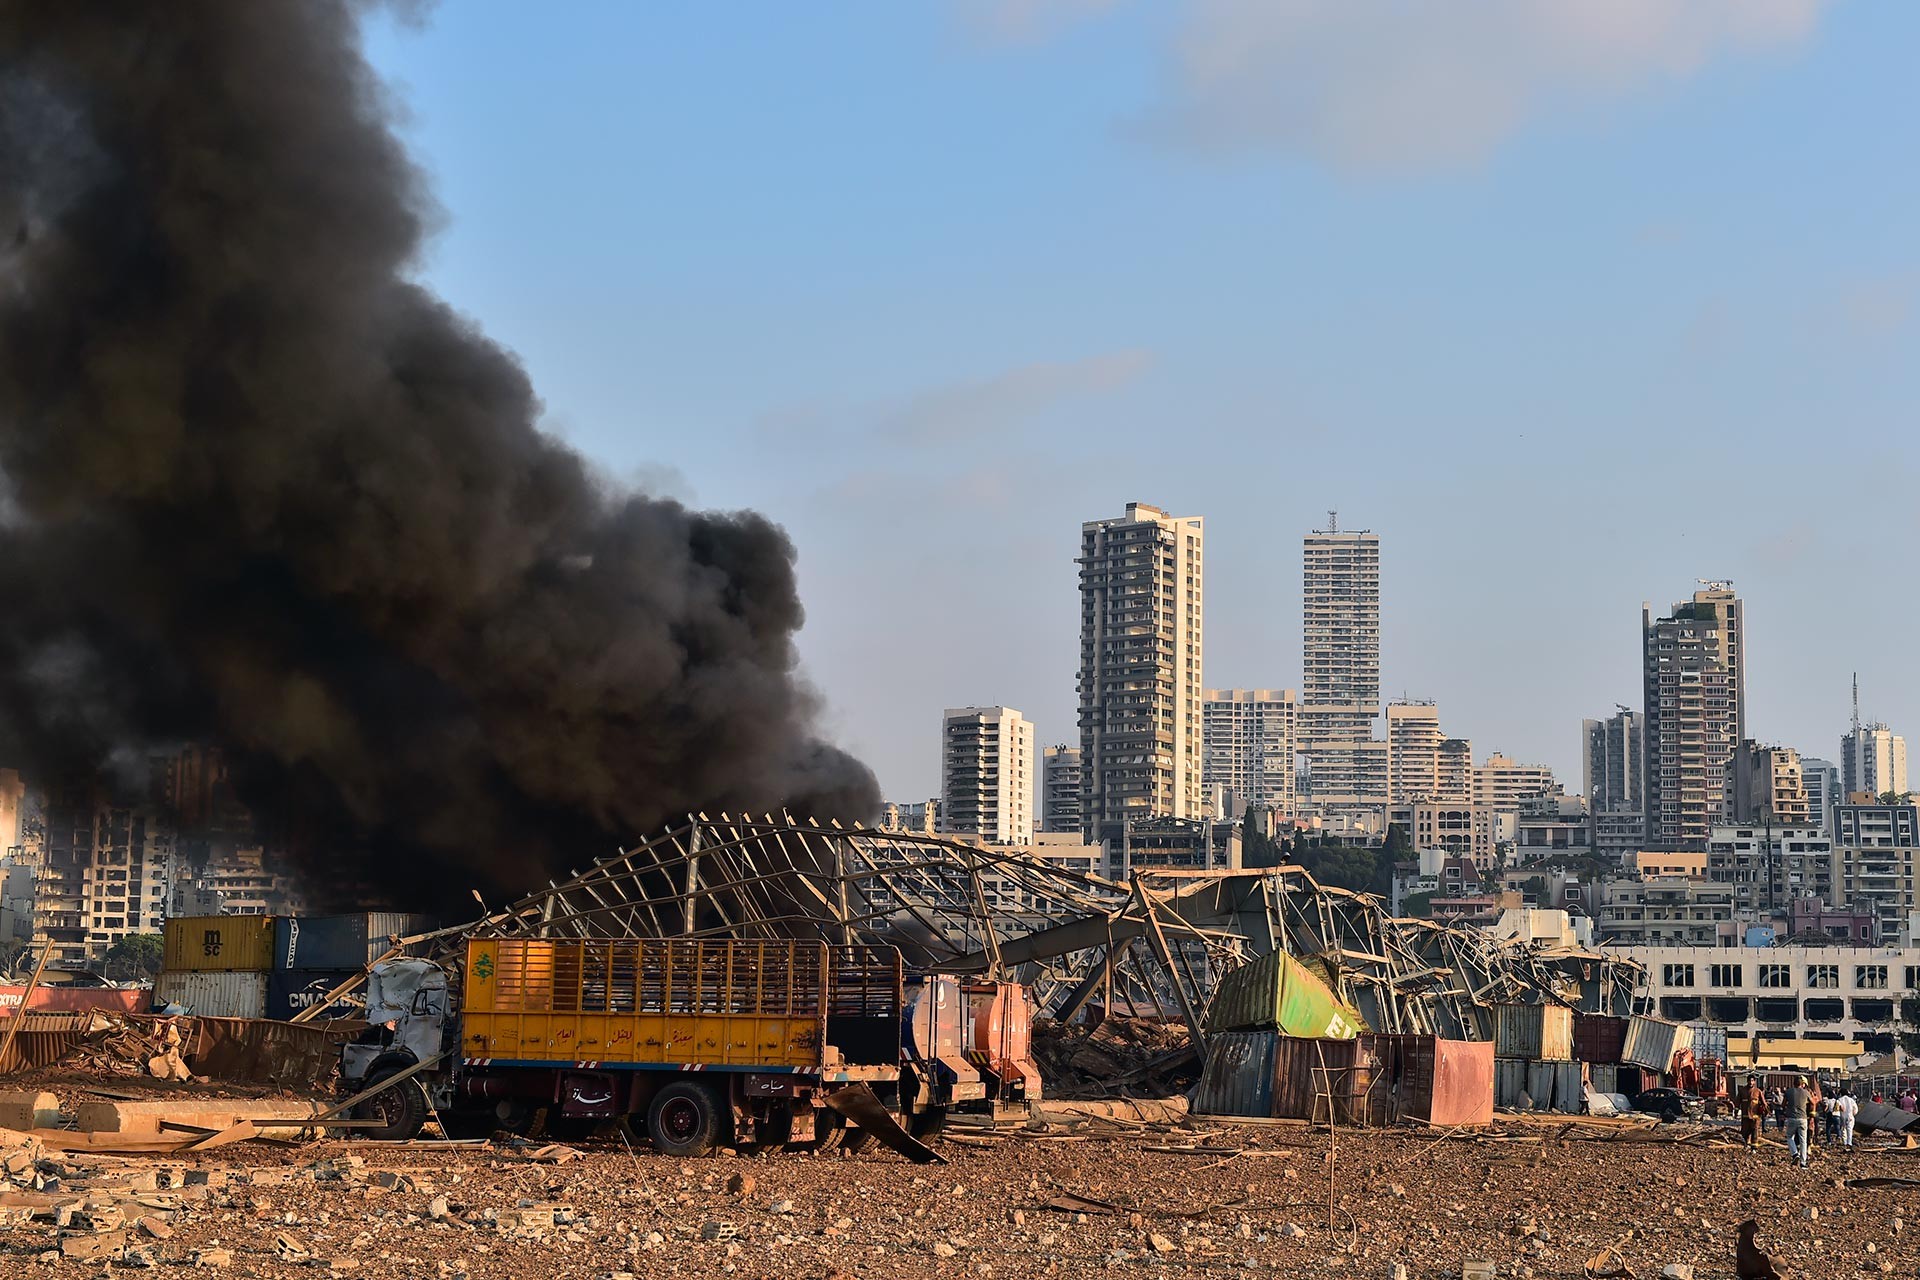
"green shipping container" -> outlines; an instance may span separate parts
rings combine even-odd
[[[262,972],[273,968],[276,917],[247,915],[219,915],[169,918],[164,924],[163,949],[163,970],[170,972]]]
[[[1359,1013],[1342,1003],[1328,986],[1287,953],[1273,952],[1226,974],[1218,982],[1205,1019],[1208,1033],[1272,1029],[1294,1037],[1309,1039],[1352,1039],[1364,1029]]]

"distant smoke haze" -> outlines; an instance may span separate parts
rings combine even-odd
[[[788,538],[757,513],[704,513],[619,488],[536,427],[540,404],[518,361],[411,278],[433,209],[423,181],[392,132],[383,88],[361,56],[356,5],[330,0],[81,5],[0,3],[0,527],[0,760],[39,776],[110,780],[152,751],[199,739],[226,749],[246,800],[295,813],[310,891],[354,881],[390,886],[396,902],[526,890],[696,805],[867,818],[878,800],[868,769],[813,737],[814,699],[796,677],[793,637],[802,620]]]

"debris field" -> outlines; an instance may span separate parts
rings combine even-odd
[[[1486,1134],[1110,1118],[1066,1104],[1016,1128],[954,1128],[938,1145],[949,1163],[917,1167],[876,1146],[857,1155],[733,1154],[686,1162],[613,1137],[572,1147],[519,1140],[469,1143],[251,1140],[200,1152],[128,1155],[50,1149],[32,1135],[0,1131],[0,1275],[78,1276],[145,1268],[223,1270],[236,1276],[525,1277],[560,1280],[685,1276],[860,1278],[1122,1274],[1398,1277],[1733,1276],[1738,1223],[1757,1219],[1760,1244],[1783,1276],[1914,1275],[1920,1252],[1920,1154],[1878,1139],[1851,1154],[1824,1150],[1804,1173],[1774,1143],[1753,1154],[1733,1146],[1725,1129],[1508,1117]],[[1856,1179],[1897,1179],[1908,1185],[1848,1187]]]

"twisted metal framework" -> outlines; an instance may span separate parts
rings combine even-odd
[[[1027,983],[1041,1011],[1066,1021],[1091,1002],[1183,1018],[1201,1043],[1201,1015],[1219,974],[1277,948],[1309,961],[1375,1030],[1428,1032],[1474,1040],[1491,1039],[1494,1003],[1547,1001],[1595,1011],[1625,1012],[1640,966],[1606,952],[1499,941],[1480,931],[1391,917],[1378,897],[1317,884],[1301,867],[1217,872],[1139,871],[1126,884],[1104,879],[1023,852],[925,835],[779,818],[703,815],[550,886],[471,926],[479,934],[561,937],[658,936],[815,939],[829,943],[896,945],[912,968],[1009,977]]]

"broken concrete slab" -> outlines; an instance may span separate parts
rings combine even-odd
[[[220,1132],[246,1121],[296,1120],[315,1116],[325,1108],[315,1101],[174,1098],[162,1100],[136,1101],[99,1100],[81,1103],[75,1114],[76,1128],[82,1132],[161,1137],[166,1132],[164,1126]]]

